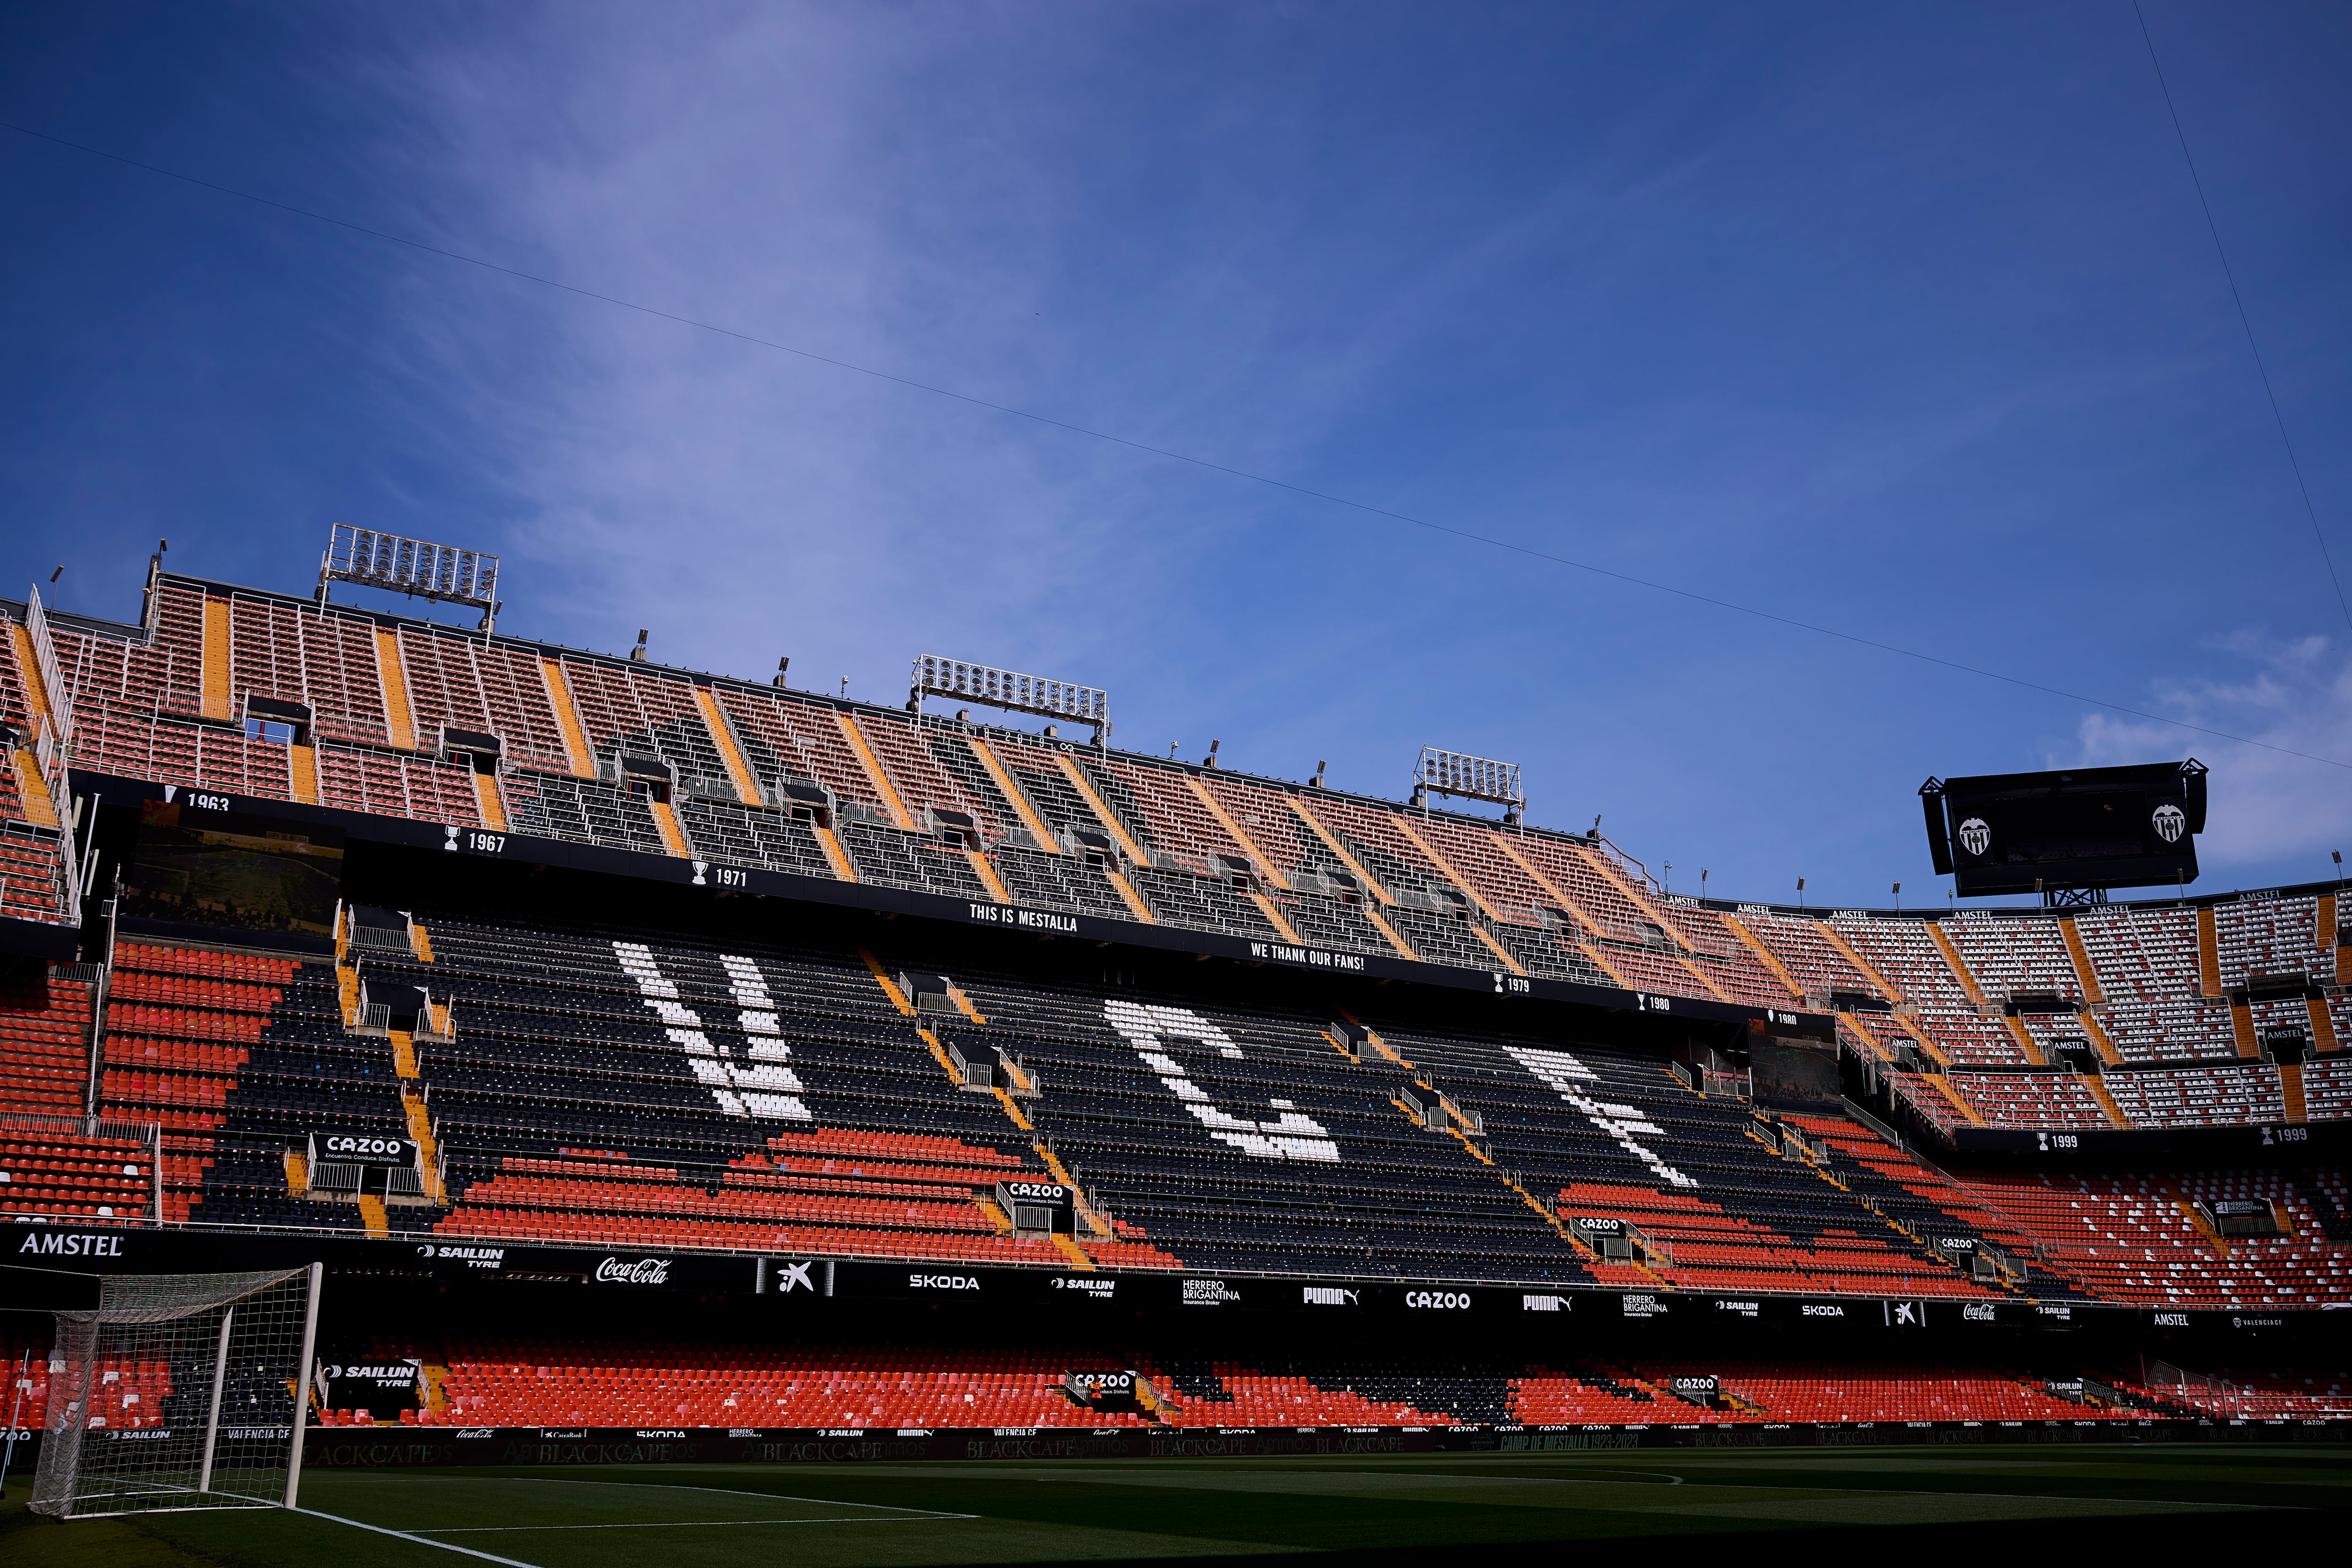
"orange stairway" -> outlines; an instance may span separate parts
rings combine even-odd
[[[202,701],[204,718],[219,721],[230,721],[236,719],[231,656],[231,606],[227,600],[207,595],[203,605]]]
[[[2085,1000],[2092,1006],[2104,1005],[2105,999],[2098,981],[2093,963],[2073,916],[2064,916],[2058,921]]]
[[[1000,759],[982,736],[968,735],[963,738],[976,758],[993,781],[1008,805],[1032,837],[1039,849],[1050,853],[1061,853],[1063,848]]]
[[[291,792],[294,799],[304,804],[319,805],[321,801],[321,790],[315,748],[299,744],[289,747],[289,773]]]
[[[1948,966],[1972,1004],[1982,1013],[1990,1005],[1987,995],[1939,921],[1929,921],[1925,923],[1927,931],[1946,960]]]
[[[1244,852],[1267,885],[1278,889],[1287,889],[1288,884],[1243,827],[1226,810],[1197,776],[1186,773],[1183,782],[1202,806]]]
[[[2243,1002],[2231,1005],[2231,1011],[2232,1026],[2238,1055],[2242,1058],[2259,1060],[2262,1055],[2260,1044],[2252,1023],[2251,1006]]]
[[[553,659],[542,659],[541,668],[551,702],[564,740],[567,754],[574,777],[595,778],[596,772],[592,752],[580,722],[566,675],[560,662]]]
[[[2002,1015],[2002,1021],[2011,1036],[2031,1065],[2045,1067],[2050,1065],[2042,1050],[2020,1018],[2010,1015]]]
[[[914,819],[900,797],[854,716],[835,710],[834,717],[845,742],[861,765],[877,795],[890,815],[894,824],[902,830],[913,831],[917,826]]]
[[[406,685],[400,645],[394,630],[380,626],[374,631],[379,681],[383,696],[389,742],[396,750],[415,751],[416,740],[412,709]]]
[[[478,773],[473,773],[473,785],[481,819],[486,826],[502,832],[508,830],[508,823],[504,808],[501,790],[496,774]]]
[[[736,742],[732,729],[709,688],[696,686],[693,692],[708,729],[719,752],[740,799],[746,804],[758,805],[761,799],[757,781]]]
[[[654,799],[647,802],[652,816],[670,855],[683,858],[690,858],[690,850],[672,807],[668,802]]]
[[[977,850],[965,849],[962,854],[992,900],[1001,904],[1011,904],[1014,901],[1000,878],[992,863],[985,854]]]

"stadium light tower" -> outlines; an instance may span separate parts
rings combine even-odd
[[[1093,745],[1105,746],[1111,730],[1107,694],[1099,689],[932,656],[919,656],[913,662],[907,710],[919,713],[926,695],[959,698],[1002,710],[1091,723],[1095,728]]]
[[[1430,793],[1504,805],[1506,824],[1516,826],[1523,821],[1526,802],[1518,765],[1424,746],[1413,773],[1414,789],[1412,805],[1426,810]]]
[[[483,612],[478,630],[492,631],[498,601],[499,557],[343,524],[332,525],[329,547],[322,559],[317,592],[318,604],[324,607],[331,583],[341,581],[402,593],[409,596],[470,606]]]

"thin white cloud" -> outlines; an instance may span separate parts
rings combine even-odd
[[[2217,867],[2259,864],[2301,865],[2308,878],[2326,874],[2329,849],[2352,847],[2352,778],[2345,771],[2263,749],[2190,734],[2168,726],[2095,714],[2081,721],[2074,764],[2114,765],[2194,755],[2212,767],[2209,824],[2200,844],[2200,862]],[[2159,684],[2153,706],[2185,721],[2210,726],[2321,758],[2352,759],[2352,659],[2340,644],[2319,635],[2284,642],[2256,631],[2241,631],[2211,646],[2211,652],[2240,666],[2241,674],[2179,678]]]

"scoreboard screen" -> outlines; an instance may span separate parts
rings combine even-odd
[[[2193,759],[2179,763],[1928,780],[1921,795],[1936,870],[1953,875],[1958,896],[1985,896],[2071,889],[2185,885],[2198,877],[2194,837],[2205,826],[2207,769]]]
[[[230,934],[267,934],[275,945],[331,950],[345,847],[340,828],[152,800],[143,805],[136,846],[121,889],[120,911],[147,932],[221,938]]]

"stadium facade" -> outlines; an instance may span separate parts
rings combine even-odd
[[[332,1352],[314,1399],[331,1461],[609,1456],[630,1444],[783,1458],[960,1442],[1178,1453],[1221,1441],[1484,1445],[1825,1427],[2321,1431],[2347,1407],[2324,1314],[2352,1300],[2352,1205],[2342,1163],[2352,1090],[2352,927],[2332,885],[2049,909],[1821,910],[1674,896],[1600,837],[1116,750],[1097,700],[1091,738],[833,697],[614,657],[163,572],[157,557],[135,626],[10,605],[0,697],[14,765],[0,783],[0,949],[16,956],[0,1018],[0,1247],[9,1262],[127,1273],[327,1262]],[[174,1394],[127,1366],[97,1418],[131,1430],[169,1420]]]

